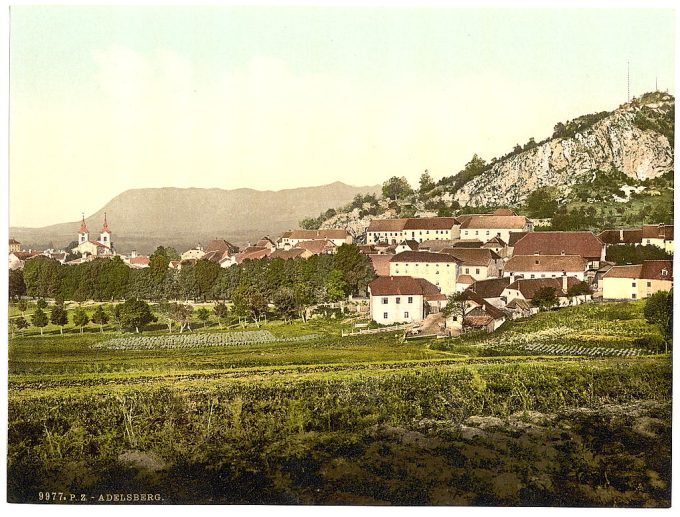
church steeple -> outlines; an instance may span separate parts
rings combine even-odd
[[[112,250],[111,233],[108,225],[106,213],[104,215],[104,221],[100,236],[99,242],[108,248]]]
[[[84,214],[83,212],[79,233],[78,243],[81,244],[88,241],[89,239],[89,231],[85,222]]]

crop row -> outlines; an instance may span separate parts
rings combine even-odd
[[[201,334],[184,334],[149,336],[131,336],[115,338],[92,345],[93,349],[122,350],[160,349],[177,348],[191,348],[221,346],[278,342],[295,342],[315,339],[319,336],[315,334],[282,338],[274,336],[271,332],[264,330],[256,331]]]
[[[602,347],[587,347],[568,345],[558,345],[543,343],[538,344],[531,344],[521,347],[527,350],[544,354],[567,355],[605,356],[627,357],[638,356],[648,351],[637,349],[618,349]]]

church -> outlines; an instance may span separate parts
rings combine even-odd
[[[74,253],[80,253],[84,259],[89,256],[111,256],[115,255],[112,239],[112,235],[107,222],[106,214],[105,212],[103,226],[98,240],[90,240],[90,235],[83,214],[78,237],[78,246],[70,251]]]

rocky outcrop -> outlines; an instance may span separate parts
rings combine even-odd
[[[526,151],[498,162],[488,171],[465,184],[456,192],[454,198],[462,205],[516,206],[522,203],[529,193],[540,187],[551,186],[557,187],[566,195],[575,183],[599,171],[619,170],[632,179],[641,180],[655,178],[673,170],[673,148],[667,137],[649,129],[640,129],[635,123],[636,113],[642,108],[660,113],[668,113],[674,106],[674,98],[666,94],[658,102],[645,104],[638,101],[625,104],[600,121],[569,138],[555,138]]]

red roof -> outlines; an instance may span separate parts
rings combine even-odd
[[[389,265],[392,255],[382,254],[370,254],[369,257],[371,260],[373,268],[377,276],[389,276]]]
[[[465,218],[459,217],[462,219],[461,228],[466,229],[524,229],[527,224],[527,220],[525,216],[506,215],[473,215]]]
[[[606,244],[629,244],[640,243],[642,239],[642,229],[622,229],[616,230],[612,229],[610,230],[605,230],[598,235],[599,239]]]
[[[407,219],[372,219],[366,231],[369,232],[399,232],[403,230],[406,224]]]
[[[526,300],[532,299],[537,291],[541,288],[546,287],[554,288],[556,296],[566,296],[567,293],[562,289],[563,285],[563,278],[541,278],[537,279],[518,279],[508,286],[507,289],[516,290],[520,292]],[[566,277],[567,281],[567,290],[580,282],[576,277]]]
[[[674,229],[673,225],[657,224],[659,225],[643,225],[642,230],[642,238],[647,239],[654,239],[673,240],[673,235]]]
[[[344,229],[309,230],[297,229],[299,230],[291,230],[289,239],[302,240],[346,239],[350,234]]]
[[[458,222],[456,218],[452,217],[429,217],[425,218],[408,218],[403,228],[405,230],[451,230]]]
[[[450,255],[460,260],[464,266],[488,266],[491,261],[500,260],[501,257],[492,250],[487,248],[446,248],[441,251],[441,253]]]
[[[554,231],[529,232],[515,243],[513,255],[578,255],[587,259],[600,259],[604,245],[591,231],[568,231],[564,232]]]
[[[462,261],[453,256],[441,253],[424,252],[416,251],[405,251],[392,256],[391,262],[425,263],[460,263]]]
[[[138,256],[134,257],[130,257],[129,259],[129,263],[135,265],[147,265],[151,262],[150,261],[149,257],[145,256]]]
[[[665,280],[672,281],[673,273],[673,264],[671,260],[645,260],[642,264],[619,266],[612,266],[603,276],[603,278],[625,278],[634,279],[657,280]]]
[[[380,276],[372,281],[368,286],[372,296],[403,295],[420,295],[434,299],[440,299],[442,295],[437,286],[426,280],[421,278],[415,278],[408,276]]]
[[[514,255],[505,265],[505,272],[541,272],[545,271],[558,272],[585,272],[587,267],[587,263],[585,259],[577,255]]]

